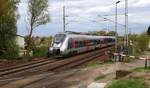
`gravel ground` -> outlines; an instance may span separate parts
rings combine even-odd
[[[88,85],[94,81],[95,81],[94,79],[98,76],[106,75],[106,77],[96,82],[109,83],[115,78],[115,71],[118,70],[129,70],[135,68],[144,66],[143,65],[143,61],[139,60],[136,60],[136,61],[128,63],[121,63],[108,64],[104,64],[94,67],[89,67],[91,66],[84,68],[83,67],[80,69],[74,69],[58,73],[53,73],[53,75],[46,75],[50,73],[40,74],[44,76],[42,79],[34,81],[30,83],[23,87],[21,88],[77,88],[81,85]],[[22,84],[17,81],[17,84],[16,82],[12,83],[14,82],[9,83],[12,85]],[[29,78],[33,80],[32,77],[29,77]],[[13,87],[16,88],[20,88],[18,87]],[[35,75],[34,77],[36,78]],[[25,80],[28,78],[24,79]],[[6,87],[1,87],[4,88]],[[20,82],[22,82],[21,80]]]

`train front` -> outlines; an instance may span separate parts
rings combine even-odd
[[[51,55],[61,55],[65,49],[65,47],[63,47],[63,44],[65,40],[66,35],[64,34],[57,34],[53,37],[55,38],[53,39],[51,47],[50,46],[48,54]]]

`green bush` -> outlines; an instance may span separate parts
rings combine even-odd
[[[43,57],[47,56],[48,48],[49,47],[41,46],[43,47],[38,47],[34,48],[33,53],[33,57]]]
[[[133,71],[142,72],[150,72],[150,67],[146,68],[144,67],[141,67],[133,69]]]
[[[93,80],[97,81],[102,79],[106,77],[106,75],[101,75],[99,76],[98,76]]]
[[[10,47],[0,52],[0,58],[3,59],[18,59],[19,57],[19,48],[15,45],[10,45]],[[13,46],[13,47],[12,48],[12,46]]]
[[[136,56],[142,54],[142,52],[146,51],[148,49],[149,41],[149,36],[145,33],[141,33],[143,34],[137,35],[131,38],[133,41],[134,39],[132,49],[133,49],[132,52],[132,54]]]
[[[149,36],[147,34],[143,33],[144,34],[139,35],[137,40],[138,46],[141,52],[147,50],[149,43]]]
[[[131,78],[129,79],[122,79],[115,81],[109,86],[107,87],[110,88],[147,88],[149,87],[145,84],[144,79],[138,78],[134,79],[136,78]]]

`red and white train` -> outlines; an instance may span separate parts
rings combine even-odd
[[[48,52],[48,56],[51,55],[58,55],[65,56],[81,53],[96,49],[105,47],[115,45],[115,37],[111,36],[100,36],[88,35],[80,34],[64,33],[58,33],[60,34],[56,34],[54,37],[51,47],[50,47]]]

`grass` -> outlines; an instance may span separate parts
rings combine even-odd
[[[101,65],[108,64],[113,64],[113,62],[111,61],[106,61],[102,62],[98,61],[100,62],[92,63],[87,64],[87,67],[97,67]]]
[[[141,67],[133,69],[133,71],[140,72],[150,72],[150,67],[146,68],[144,67]]]
[[[129,78],[131,79],[122,79],[115,81],[111,82],[113,83],[106,88],[148,88],[148,85],[145,84],[144,79],[140,78],[135,78],[137,79],[133,78]]]
[[[99,76],[98,76],[93,80],[97,81],[102,79],[106,77],[106,75],[101,75]]]
[[[150,51],[146,51],[142,53],[146,55],[149,54],[150,52]]]

